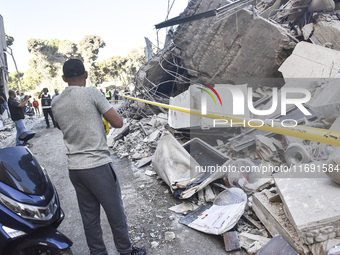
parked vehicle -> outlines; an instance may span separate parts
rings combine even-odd
[[[69,255],[73,254],[70,248],[72,245],[72,241],[57,230],[58,227],[64,218],[64,214],[60,206],[58,195],[54,186],[48,176],[46,171],[43,169],[27,147],[23,146],[18,146],[0,149],[0,255]],[[20,135],[19,139],[26,142],[36,134],[32,131],[27,131]]]

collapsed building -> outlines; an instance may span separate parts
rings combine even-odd
[[[136,77],[134,97],[200,111],[199,117],[128,99],[119,110],[129,121],[122,130],[111,133],[109,143],[120,157],[131,157],[139,168],[151,162],[154,172],[167,183],[174,195],[186,202],[171,210],[181,213],[190,213],[179,222],[208,234],[223,234],[227,252],[242,247],[250,254],[274,254],[267,251],[273,248],[277,254],[338,254],[340,241],[340,202],[338,198],[340,193],[339,162],[339,142],[340,120],[339,116],[340,38],[340,2],[331,0],[304,0],[220,1],[192,0],[180,16],[156,25],[157,29],[178,25],[169,29],[165,46],[140,69]],[[312,127],[325,133],[313,133],[310,139],[279,133],[246,127],[225,125],[220,128],[202,114],[204,106],[211,111],[230,115],[243,108],[242,116],[264,122],[263,118],[284,122],[292,119],[307,135]],[[260,115],[258,110],[269,111],[275,102],[274,89],[281,95],[288,90],[294,92],[294,88],[303,88],[311,97],[300,105],[291,102],[283,115],[278,107],[265,116]],[[210,211],[206,214],[227,214],[218,232],[210,223],[220,221],[214,218],[204,221],[198,215]],[[251,103],[241,100],[235,102],[231,89],[246,95],[251,91]],[[210,98],[203,99],[206,84],[216,93]],[[332,145],[319,142],[314,136],[324,136],[333,140]],[[240,169],[260,169],[271,169],[258,175]],[[292,93],[296,102],[302,102],[301,95]],[[213,101],[215,96],[221,96],[220,105]],[[262,234],[253,235],[255,229]],[[253,105],[253,111],[249,110],[249,104]],[[215,171],[219,169],[229,169],[229,171]],[[307,116],[301,109],[308,110]],[[203,223],[206,229],[199,228]],[[243,228],[245,224],[251,228]]]

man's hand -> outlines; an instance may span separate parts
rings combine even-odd
[[[114,108],[111,108],[110,110],[103,114],[104,118],[110,123],[112,127],[119,128],[121,128],[123,125],[123,121],[121,117],[116,111]]]

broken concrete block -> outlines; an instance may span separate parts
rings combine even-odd
[[[271,161],[275,163],[277,162],[281,162],[278,152],[277,148],[283,147],[282,146],[279,141],[273,138],[269,138],[262,135],[256,135],[255,144],[256,142],[256,151],[260,157],[262,159],[266,161]]]
[[[293,53],[285,60],[278,70],[282,73],[285,79],[290,78],[333,78],[337,74],[340,69],[340,51],[335,50],[316,45],[302,41],[298,43],[294,49]]]
[[[295,44],[286,31],[282,27],[271,22],[259,16],[255,18],[252,12],[243,9],[237,12],[237,15],[233,15],[216,23],[210,19],[204,19],[196,21],[196,25],[190,22],[178,26],[174,42],[181,50],[180,58],[182,59],[183,66],[187,69],[190,76],[195,80],[198,76],[204,82],[222,83],[230,80],[239,85],[238,78],[261,78],[265,77],[272,78],[281,76],[277,70]],[[197,1],[196,13],[209,10],[223,6],[227,2],[220,0],[215,1]],[[248,61],[251,57],[252,61]]]
[[[272,239],[264,237],[263,237],[259,235],[256,235],[245,232],[243,232],[238,235],[239,237],[241,247],[245,249],[249,255],[254,255],[267,243]]]
[[[213,202],[216,196],[215,195],[211,187],[209,186],[211,185],[207,185],[204,189],[204,193],[205,201],[208,202]]]
[[[257,254],[258,255],[274,255],[272,254],[279,255],[299,255],[299,253],[298,253],[280,236],[275,236],[266,244],[261,248]]]
[[[180,213],[185,214],[198,208],[199,207],[195,204],[188,202],[182,202],[181,204],[173,206],[169,208],[168,209],[176,213]]]
[[[312,23],[308,23],[310,24],[306,24],[302,29],[302,33],[303,33],[304,40],[308,40],[311,35],[312,34],[314,29],[314,24]]]
[[[144,158],[143,158],[139,160],[135,163],[135,166],[138,168],[142,167],[150,163],[151,163],[153,156],[148,157]]]
[[[156,130],[152,133],[151,133],[147,139],[148,140],[146,141],[150,143],[156,141],[159,137],[161,133],[161,132],[160,130]]]
[[[319,41],[320,44],[325,46],[327,45],[334,50],[340,51],[340,20],[332,19],[329,21],[325,20],[321,20],[317,22],[314,26],[314,30],[313,34],[315,38]],[[332,0],[333,4],[335,2]]]
[[[156,118],[157,122],[161,123],[159,124],[163,126],[167,124],[168,124],[168,115],[165,113],[159,113]]]
[[[284,212],[282,203],[276,202],[271,203],[265,193],[261,192],[258,192],[253,194],[251,198],[252,202],[252,208],[257,216],[272,236],[280,235],[297,251],[302,254],[308,254],[310,251],[306,244],[299,238],[297,233],[295,229],[290,222],[286,216]]]
[[[155,171],[147,170],[145,171],[145,175],[150,176],[156,175],[157,173]]]
[[[340,79],[335,78],[327,81],[321,88],[320,92],[312,98],[308,105],[315,112],[319,118],[323,118],[329,122],[334,122],[336,118],[340,115],[340,87],[339,85]],[[339,56],[340,58],[340,53]],[[340,60],[339,63],[340,65]]]
[[[269,202],[282,202],[278,192],[277,192],[276,188],[273,190],[264,189],[262,192],[268,197]]]
[[[327,177],[323,172],[314,174],[317,178],[280,178],[278,173],[273,176],[282,201],[284,205],[285,211],[287,216],[297,232],[298,236],[307,244],[311,244],[324,241],[340,236],[340,186]]]
[[[176,237],[175,233],[174,232],[170,232],[169,231],[165,232],[165,241],[173,241]]]
[[[159,245],[159,243],[155,241],[151,242],[151,247],[154,248],[158,247]]]

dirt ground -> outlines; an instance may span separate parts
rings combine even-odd
[[[167,208],[181,203],[182,201],[174,197],[167,186],[157,175],[149,176],[145,174],[145,170],[150,170],[151,166],[146,166],[142,168],[136,168],[133,162],[126,158],[121,159],[112,154],[112,158],[120,181],[123,200],[130,229],[130,234],[132,242],[135,246],[147,248],[147,254],[161,255],[178,254],[230,254],[237,255],[247,253],[241,250],[231,253],[227,253],[224,248],[223,238],[220,236],[213,236],[199,232],[179,223],[178,220],[184,216],[172,212]],[[85,255],[89,253],[86,243],[79,211],[74,190],[68,176],[67,161],[61,131],[55,128],[46,129],[44,121],[40,118],[40,123],[33,128],[37,135],[30,141],[33,145],[30,149],[40,163],[47,171],[58,192],[62,207],[65,213],[65,218],[58,230],[67,236],[74,242],[72,248],[75,255]],[[105,242],[110,255],[117,255],[109,225],[105,215],[102,211],[102,224]],[[174,232],[175,238],[171,241],[165,241],[165,232]]]

